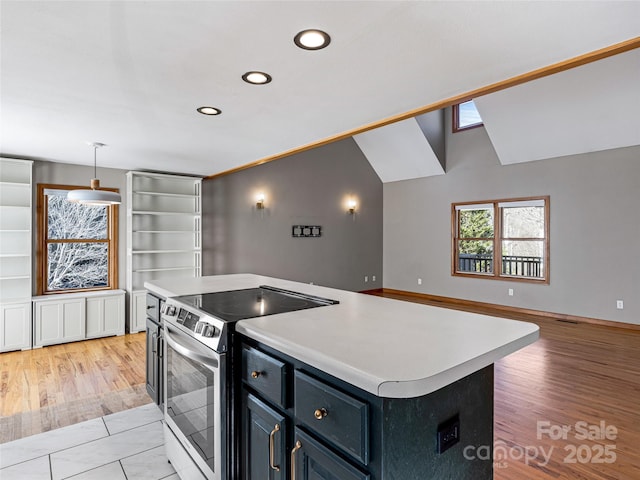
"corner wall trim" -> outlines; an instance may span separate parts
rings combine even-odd
[[[589,324],[640,331],[640,325],[580,316],[550,312],[482,302],[415,292],[384,288],[380,288],[359,292],[367,294],[392,298],[397,297],[402,300],[407,300],[407,297],[414,298],[425,304],[447,308],[515,319],[519,320],[534,321],[537,316],[552,320],[575,323]]]

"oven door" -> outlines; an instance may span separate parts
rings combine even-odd
[[[225,357],[176,329],[165,325],[165,422],[208,480],[223,480],[225,475],[226,435],[225,372]]]

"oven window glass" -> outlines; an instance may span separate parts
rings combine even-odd
[[[214,432],[216,392],[214,386],[217,373],[208,368],[181,355],[168,346],[167,351],[167,412],[182,433],[208,465],[214,471]]]

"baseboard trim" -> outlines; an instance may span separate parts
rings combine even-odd
[[[385,288],[379,288],[360,292],[372,295],[385,296],[397,295],[403,297],[412,297],[430,305],[496,316],[506,317],[521,320],[534,320],[541,317],[562,322],[591,324],[631,330],[640,331],[640,325],[626,323],[587,317],[543,311],[518,307],[481,302],[409,291]]]

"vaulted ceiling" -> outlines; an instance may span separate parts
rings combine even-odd
[[[91,165],[93,157],[87,141],[109,144],[98,154],[99,166],[132,169],[145,169],[211,175],[292,151],[472,91],[476,89],[637,37],[640,30],[640,2],[462,2],[192,1],[1,1],[0,155]],[[637,141],[637,115],[638,53],[633,51],[479,98],[477,103],[498,154],[505,164],[565,154],[558,138],[558,124],[569,109],[580,106],[562,122],[573,138],[572,150],[603,123],[585,121],[586,99],[598,100],[594,116],[605,122],[617,121],[596,149]],[[321,51],[298,49],[292,41],[297,31],[316,27],[331,34],[331,44]],[[273,77],[272,83],[259,86],[244,83],[240,77],[249,70],[263,70]],[[514,140],[515,123],[508,115],[515,113],[522,128],[544,125],[534,139]],[[416,127],[410,122],[389,127],[419,145]],[[220,116],[203,116],[195,110],[206,104],[222,109]],[[632,102],[632,113],[620,120],[625,99]],[[553,136],[546,149],[536,144],[545,135]],[[620,121],[632,124],[630,128],[617,128]],[[411,176],[425,174],[421,165]],[[544,103],[554,107],[543,113]]]

